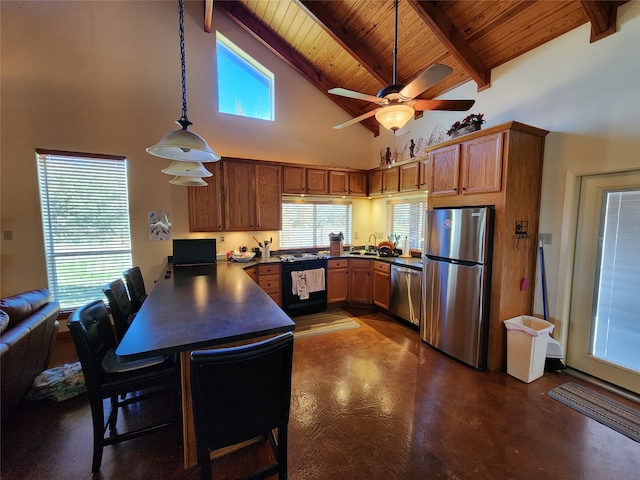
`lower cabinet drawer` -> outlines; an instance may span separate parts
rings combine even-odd
[[[258,283],[263,290],[267,293],[271,294],[272,293],[280,293],[281,288],[280,283],[280,275],[260,275],[259,278]]]

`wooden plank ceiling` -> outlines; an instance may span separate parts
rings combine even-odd
[[[625,1],[532,0],[484,0],[442,1],[400,0],[398,14],[397,61],[397,83],[408,84],[434,62],[452,67],[453,72],[443,81],[424,92],[417,98],[431,99],[468,81],[474,81],[480,90],[491,87],[491,70],[590,21],[592,42],[615,32],[617,8]],[[339,87],[375,96],[380,89],[392,84],[394,33],[394,0],[247,0],[225,1],[204,0],[204,29],[212,31],[212,13],[215,8],[225,13],[351,115],[355,117],[375,108],[376,104],[329,94],[328,89]],[[372,116],[361,123],[375,134],[379,134],[379,124]]]

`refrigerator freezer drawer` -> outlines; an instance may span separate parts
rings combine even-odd
[[[486,343],[485,284],[485,267],[481,265],[471,265],[457,264],[425,258],[424,262],[425,276],[425,287],[424,308],[421,329],[421,338],[434,347],[476,368],[484,368],[486,364]]]

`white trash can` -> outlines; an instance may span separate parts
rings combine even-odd
[[[528,384],[543,375],[549,335],[553,330],[554,325],[547,321],[532,316],[522,315],[504,321],[507,332],[507,373],[512,376]]]

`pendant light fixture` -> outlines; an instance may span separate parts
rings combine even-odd
[[[185,58],[184,33],[184,5],[183,0],[179,0],[179,29],[181,60],[182,99],[182,117],[175,122],[182,128],[167,133],[154,145],[145,149],[149,154],[175,161],[162,172],[168,174],[177,176],[170,183],[180,185],[186,185],[182,179],[186,177],[190,178],[189,184],[194,183],[201,185],[207,185],[201,178],[213,175],[205,169],[202,163],[219,161],[221,157],[208,146],[207,142],[199,135],[187,129],[193,124],[188,120],[187,109],[186,75]],[[194,163],[191,168],[185,162]]]

